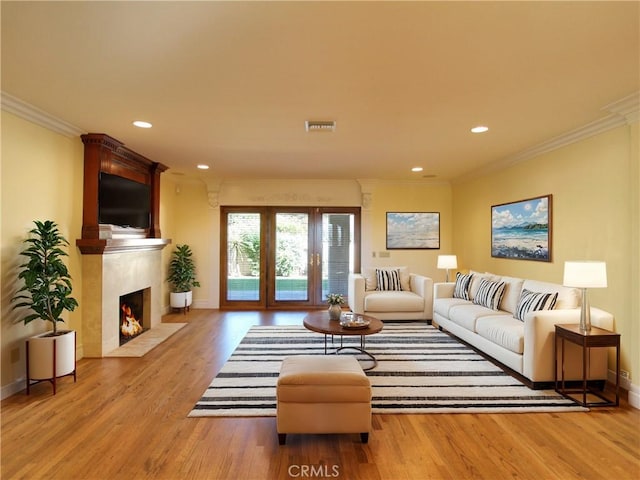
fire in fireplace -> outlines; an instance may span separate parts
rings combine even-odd
[[[120,344],[121,346],[145,331],[143,326],[144,304],[144,290],[139,290],[120,297]]]

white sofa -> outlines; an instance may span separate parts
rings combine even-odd
[[[433,282],[431,278],[421,275],[409,272],[408,267],[382,267],[377,270],[398,270],[400,278],[401,290],[381,290],[376,279],[376,268],[363,269],[362,273],[350,274],[348,280],[348,304],[351,310],[355,313],[370,315],[381,320],[431,320],[433,309]]]
[[[434,302],[433,323],[475,347],[517,373],[528,379],[533,387],[537,388],[554,381],[555,349],[555,324],[579,324],[581,293],[579,289],[565,287],[557,284],[477,272],[470,272],[471,278],[468,290],[469,300],[454,297],[455,283],[435,283],[434,288]],[[520,314],[523,320],[513,317],[521,304],[521,296],[524,290],[542,293],[557,293],[557,299],[552,309],[526,312]],[[582,359],[580,346],[565,341],[565,380],[578,380],[582,378]],[[590,351],[590,380],[607,380],[607,349],[593,347]],[[480,304],[487,303],[487,289],[479,293],[482,280],[499,283],[504,282],[504,291],[497,310]],[[591,324],[613,331],[613,315],[596,308],[591,308]],[[465,277],[457,277],[460,285]]]

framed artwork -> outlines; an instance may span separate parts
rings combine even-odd
[[[547,195],[504,204],[491,206],[491,256],[498,258],[518,259],[550,262],[552,248],[552,195]]]
[[[386,212],[386,249],[440,249],[440,231],[439,212]]]

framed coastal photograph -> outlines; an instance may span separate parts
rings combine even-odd
[[[386,217],[386,249],[440,249],[440,231],[439,212],[387,212]]]
[[[492,257],[501,258],[529,260],[551,262],[552,240],[551,234],[552,230],[552,195],[547,195],[510,203],[492,206],[491,253]]]

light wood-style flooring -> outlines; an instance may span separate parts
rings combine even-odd
[[[35,385],[29,397],[23,392],[1,401],[1,479],[127,480],[142,479],[227,479],[238,480],[332,478],[345,480],[464,479],[640,479],[640,411],[623,402],[620,408],[593,409],[588,413],[374,415],[369,444],[361,444],[358,435],[289,435],[285,446],[278,445],[274,418],[186,418],[194,405],[251,325],[301,324],[304,312],[222,312],[215,310],[193,310],[187,315],[171,314],[163,320],[190,323],[142,358],[81,359],[78,363],[78,382],[66,377],[58,383],[58,394],[52,397],[50,384]]]

